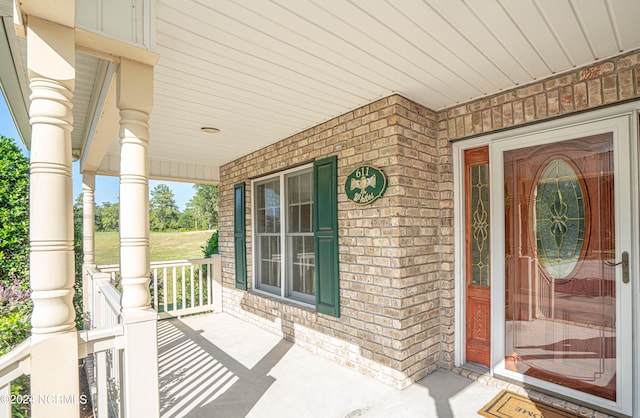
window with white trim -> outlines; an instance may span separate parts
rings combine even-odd
[[[306,166],[255,181],[253,185],[254,201],[255,285],[257,289],[279,296],[311,304],[315,304],[315,250],[313,217],[314,203],[312,166]]]

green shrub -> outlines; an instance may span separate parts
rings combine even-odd
[[[31,326],[30,321],[33,305],[30,298],[29,281],[29,159],[23,155],[12,139],[0,135],[0,356],[7,353],[30,336]],[[27,396],[30,392],[30,377],[22,375],[11,383],[11,395]],[[29,404],[13,403],[11,415],[17,418],[30,416]]]
[[[12,139],[0,135],[0,281],[10,286],[17,280],[22,289],[28,289],[29,225],[29,159],[23,155]]]
[[[2,299],[0,303],[4,302],[4,305],[0,307],[0,340],[0,355],[4,355],[17,345],[29,337],[31,328],[30,318],[33,307],[31,299],[19,302]]]
[[[74,253],[75,273],[74,290],[73,303],[76,314],[76,328],[80,330],[84,329],[83,289],[83,194],[81,193],[77,198],[73,208],[74,230]]]
[[[23,397],[23,400],[30,395],[30,377],[26,375],[22,375],[11,382],[11,394],[17,397]],[[27,418],[31,416],[30,405],[26,402],[20,403],[16,402],[12,404],[12,418]]]
[[[28,295],[29,292],[21,291],[16,289],[8,290],[3,287],[0,291],[0,335],[0,356],[5,354],[29,337],[31,329],[30,318],[33,307],[31,299],[21,300],[10,299],[2,296],[8,295],[10,298],[17,293],[23,293]],[[11,394],[17,397],[27,397],[30,393],[30,380],[29,376],[23,375],[11,381]],[[19,403],[17,402],[12,404],[12,410],[11,414],[13,418],[30,417],[30,409],[28,403]]]
[[[207,258],[211,257],[211,255],[216,254],[218,254],[218,232],[217,230],[213,232],[213,233],[207,242],[206,246],[202,247],[203,251],[204,257]]]

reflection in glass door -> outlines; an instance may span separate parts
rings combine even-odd
[[[620,388],[616,387],[617,356],[616,351],[616,268],[607,265],[615,259],[615,229],[613,135],[609,133],[504,152],[506,265],[505,288],[505,368],[520,374],[556,384],[615,402]]]

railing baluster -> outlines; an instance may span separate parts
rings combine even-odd
[[[199,306],[202,306],[203,304],[203,296],[202,292],[203,284],[203,278],[202,263],[198,271],[199,285]]]
[[[109,416],[108,411],[108,384],[106,351],[103,351],[96,353],[96,373],[97,399],[97,416],[101,418]]]
[[[176,268],[175,265],[172,269],[173,273],[173,309],[176,310],[177,310],[177,292],[176,273]]]
[[[207,292],[207,304],[210,305],[212,304],[212,284],[213,264],[209,262],[205,265],[207,265],[207,282],[206,286]]]
[[[158,293],[158,285],[157,268],[153,268],[153,288],[154,308],[157,313],[158,309],[158,305],[159,303],[158,298],[159,300]]]
[[[183,308],[183,309],[187,307],[187,299],[186,288],[185,273],[185,266],[182,266],[181,272],[182,271],[181,279],[182,289],[182,293],[181,308]]]
[[[193,308],[195,305],[195,294],[194,277],[194,273],[195,265],[192,264],[190,268],[190,276],[191,296],[191,307]]]
[[[168,284],[166,279],[167,275],[167,269],[166,266],[163,270],[163,291],[164,289],[163,308],[164,308],[163,312],[167,312],[168,310]]]
[[[214,270],[219,263],[219,255],[215,255],[211,258],[190,260],[181,260],[151,263],[150,269],[153,281],[150,285],[153,299],[152,305],[154,309],[167,315],[174,316],[202,312],[213,309],[213,303],[218,303],[216,310],[220,309],[218,301],[219,286],[217,274]],[[94,318],[102,317],[101,326],[117,324],[117,319],[113,315],[108,306],[103,309],[97,309]],[[119,274],[119,265],[110,265],[102,267],[104,272],[109,274],[113,281]]]
[[[117,387],[121,390],[115,401],[115,405],[117,409],[116,414],[117,417],[124,417],[124,403],[122,397],[123,392],[122,389],[123,388],[122,384],[124,380],[123,377],[123,350],[115,348],[113,350],[113,375],[114,379],[117,383]]]

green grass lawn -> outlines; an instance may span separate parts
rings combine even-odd
[[[205,246],[214,231],[210,230],[208,231],[182,232],[151,232],[150,237],[151,262],[201,258],[203,257],[203,252],[201,247]],[[95,260],[97,265],[114,264],[119,264],[119,236],[118,232],[96,232],[95,237]]]

